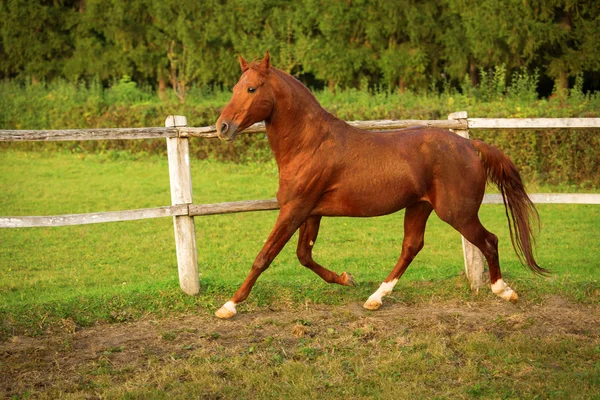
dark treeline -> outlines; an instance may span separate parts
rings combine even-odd
[[[466,83],[477,84],[482,74],[496,66],[506,67],[508,77],[520,72],[539,73],[541,95],[569,87],[576,76],[583,76],[586,90],[600,89],[600,5],[597,0],[579,1],[573,0],[296,0],[4,0],[0,4],[0,78],[35,82],[61,79],[109,84],[127,75],[137,82],[163,91],[170,87],[182,98],[191,86],[231,86],[240,75],[235,56],[241,54],[248,58],[261,57],[267,49],[271,52],[273,64],[295,75],[314,88],[366,88],[427,90],[444,81],[458,87]]]

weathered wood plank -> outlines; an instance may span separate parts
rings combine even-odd
[[[536,193],[534,194],[529,194],[530,199],[536,204],[600,204],[600,194],[567,193]],[[503,202],[501,194],[486,194],[483,200],[483,204],[502,204]]]
[[[450,129],[467,129],[466,121],[456,120],[380,120],[376,121],[349,121],[348,124],[361,129],[368,130],[380,130],[399,129],[417,126],[423,126],[435,128]]]
[[[220,203],[212,204],[189,204],[189,210],[190,216],[198,216],[233,213],[255,211],[276,210],[280,208],[276,199],[269,199],[267,200],[256,200]]]
[[[188,295],[195,295],[199,293],[200,289],[198,270],[198,261],[194,218],[188,214],[183,216],[174,216],[173,220],[180,288]],[[189,139],[181,136],[176,138],[167,138],[167,147],[170,182],[172,205],[188,205],[193,202],[189,147]],[[165,122],[165,127],[174,127],[188,124],[184,116],[169,116]]]
[[[146,139],[159,138],[190,137],[217,138],[215,126],[206,126],[204,127],[181,127],[117,128],[95,129],[43,130],[0,130],[0,141],[57,141],[80,140]],[[367,130],[381,130],[398,129],[415,126],[425,126],[446,129],[527,129],[600,128],[600,118],[534,118],[514,119],[468,118],[466,123],[463,119],[449,120],[391,120],[369,121],[348,121],[350,125]],[[243,133],[257,133],[266,132],[264,123],[260,122],[246,129]]]
[[[212,138],[217,138],[216,126],[206,126],[204,127],[178,127],[180,137],[189,137]],[[264,122],[259,122],[245,129],[242,133],[263,133],[266,131]]]
[[[127,139],[145,139],[177,137],[179,132],[174,128],[150,127],[148,128],[124,128],[102,129],[80,129],[58,130],[0,130],[0,141],[67,141],[104,140]]]
[[[53,216],[14,216],[0,217],[0,228],[43,227],[50,227],[136,220],[175,216],[198,216],[233,213],[256,211],[277,210],[279,206],[276,199],[256,200],[207,204],[194,204],[132,210],[82,214],[73,214]],[[529,195],[533,202],[537,204],[600,204],[600,194],[563,194],[542,193]],[[482,204],[503,204],[502,198],[500,194],[485,194]]]
[[[510,118],[506,119],[482,118],[468,118],[468,125],[469,129],[550,129],[573,128],[600,128],[600,118],[524,118],[514,119]]]
[[[112,222],[125,221],[167,217],[182,215],[188,215],[188,209],[185,204],[180,206],[171,206],[133,210],[106,212],[79,214],[72,214],[52,216],[14,216],[0,217],[0,228],[52,227]]]
[[[385,130],[398,129],[416,126],[423,126],[447,129],[467,129],[467,125],[466,121],[443,120],[382,120],[378,121],[349,121],[348,124],[355,127],[366,130]],[[184,127],[178,128],[181,137],[192,137],[213,138],[217,137],[216,129],[213,125],[206,127]],[[264,122],[260,122],[249,127],[242,133],[261,133],[265,132],[265,127]]]

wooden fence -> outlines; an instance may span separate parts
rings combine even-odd
[[[200,292],[194,217],[208,215],[253,211],[274,210],[279,208],[276,199],[243,201],[212,204],[193,204],[189,149],[189,138],[217,138],[215,126],[203,127],[188,127],[185,116],[170,116],[166,119],[165,127],[147,128],[49,130],[0,130],[0,141],[56,141],[166,138],[172,206],[122,211],[52,216],[12,216],[0,217],[0,228],[49,227],[169,217],[173,217],[180,286],[185,293],[194,295]],[[449,129],[468,139],[470,129],[551,129],[574,128],[600,128],[600,118],[554,118],[506,119],[468,118],[465,111],[451,114],[447,120],[424,121],[416,120],[355,121],[348,124],[367,130],[397,129],[413,126],[427,126]],[[477,290],[486,283],[483,254],[463,238],[463,249],[466,273],[473,289]],[[535,203],[600,204],[600,194],[534,194],[529,195]],[[484,196],[484,204],[502,204],[502,196],[492,194]],[[256,133],[265,132],[264,123],[258,123],[247,129],[245,133]]]

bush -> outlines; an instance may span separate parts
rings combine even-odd
[[[13,81],[0,84],[0,128],[5,129],[53,129],[162,126],[167,115],[186,115],[189,126],[213,125],[230,97],[230,91],[212,87],[191,88],[184,105],[173,94],[168,93],[161,99],[147,88],[139,87],[126,76],[111,87],[103,88],[98,84],[70,84],[63,81],[33,85]],[[582,77],[578,77],[575,86],[566,94],[554,95],[547,99],[538,99],[535,93],[538,77],[537,73],[516,72],[507,85],[504,67],[498,67],[483,74],[481,84],[475,88],[466,82],[459,91],[447,89],[440,93],[419,94],[409,91],[404,93],[376,90],[371,91],[351,89],[334,93],[326,90],[315,94],[324,107],[339,118],[348,120],[407,119],[446,119],[449,113],[466,109],[470,117],[507,118],[562,117],[599,117],[600,93],[584,94],[582,90]],[[600,135],[597,130],[505,131],[478,131],[471,131],[472,137],[481,138],[503,149],[521,169],[526,179],[554,185],[574,185],[584,188],[600,188],[600,174],[596,149],[600,148]],[[264,162],[272,159],[265,134],[241,135],[234,143],[222,143],[217,140],[191,139],[192,155],[200,159],[211,158],[239,163],[254,161]],[[38,143],[2,143],[1,147],[15,147],[32,150],[57,150],[75,152],[104,152],[118,150],[156,154],[166,154],[165,140],[116,141],[101,141]]]

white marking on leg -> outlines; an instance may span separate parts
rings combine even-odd
[[[511,301],[513,302],[517,301],[518,297],[515,291],[506,284],[502,279],[498,279],[495,283],[491,285],[491,289],[493,293],[507,301]]]
[[[395,279],[389,282],[383,282],[380,286],[375,293],[374,293],[369,297],[368,301],[372,301],[377,303],[382,304],[382,298],[385,296],[390,294],[395,286],[398,280],[399,279]]]
[[[225,319],[233,317],[237,312],[236,309],[236,305],[233,301],[229,301],[223,305],[215,314],[217,317]]]
[[[237,312],[236,309],[236,304],[232,301],[227,301],[229,302],[225,303],[223,307],[235,314]]]
[[[314,243],[311,239],[309,242],[309,246],[313,247],[312,246],[314,245]]]

